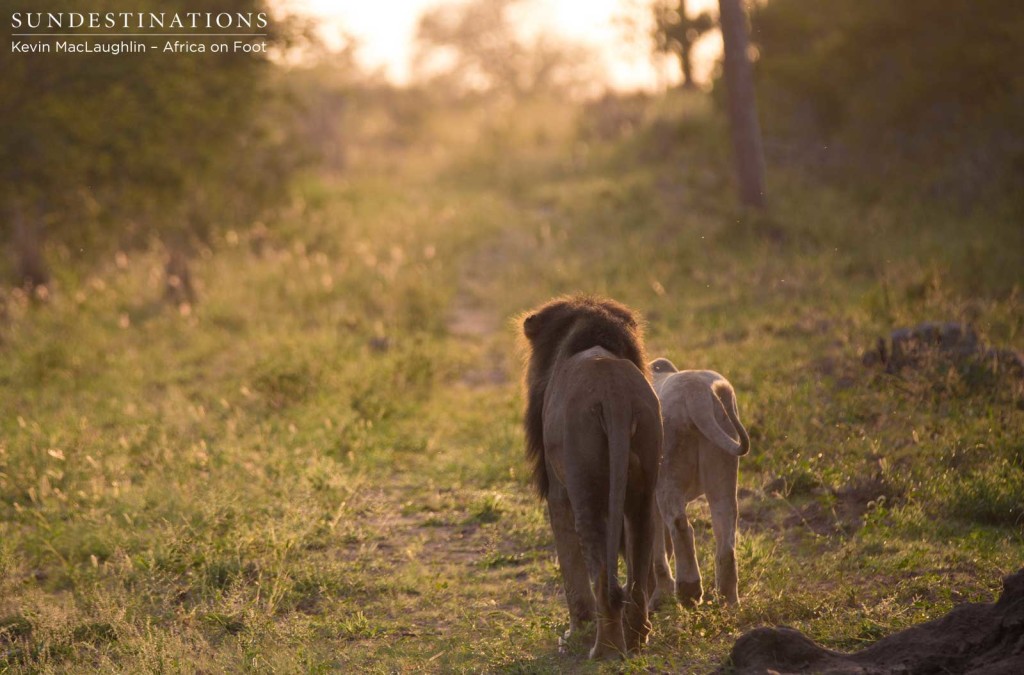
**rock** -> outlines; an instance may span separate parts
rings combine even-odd
[[[894,330],[889,337],[891,347],[885,360],[887,372],[895,372],[904,367],[918,365],[937,353],[947,358],[955,360],[976,355],[979,350],[979,340],[975,331],[965,324],[928,322],[914,327]]]
[[[1014,350],[990,348],[983,343],[975,331],[966,324],[951,322],[926,322],[913,327],[893,330],[887,339],[879,338],[875,347],[864,351],[861,362],[866,366],[884,365],[886,372],[897,373],[905,368],[918,368],[943,362],[964,366],[980,364],[998,371],[1024,378],[1024,356]]]
[[[767,673],[771,670],[783,675],[787,673],[818,673],[827,669],[831,672],[832,662],[842,658],[843,654],[824,649],[795,629],[784,627],[777,628],[757,628],[745,634],[735,643],[730,656],[731,664],[738,669],[735,673]]]
[[[728,661],[718,672],[746,675],[813,673],[827,675],[878,675],[894,673],[969,673],[976,675],[1006,675],[1024,673],[1024,567],[1016,573],[1005,578],[1001,596],[996,603],[968,603],[957,606],[945,616],[896,633],[852,654],[846,654],[822,648],[798,631],[787,627],[754,629],[740,637],[734,645]]]

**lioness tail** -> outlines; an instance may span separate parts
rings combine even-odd
[[[688,383],[689,394],[687,398],[689,411],[693,421],[699,430],[713,445],[736,457],[746,455],[750,448],[749,436],[739,420],[735,402],[735,396],[725,388],[727,401],[721,400],[714,389],[709,388],[702,383]],[[740,440],[739,443],[725,430],[720,426],[716,413],[716,407],[721,409],[729,420]]]

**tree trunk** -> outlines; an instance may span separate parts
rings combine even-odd
[[[26,218],[21,204],[16,204],[13,209],[13,231],[12,244],[15,260],[15,271],[18,285],[30,290],[38,286],[44,286],[48,284],[50,279],[49,269],[44,258],[42,242],[43,238],[42,227],[38,215],[34,213]]]
[[[682,44],[681,50],[679,55],[681,68],[683,77],[682,87],[686,89],[695,89],[696,85],[693,79],[692,68],[692,60],[691,53],[693,45],[687,38]]]
[[[171,245],[165,269],[165,299],[177,306],[186,305],[194,305],[196,301],[196,294],[192,283],[189,262],[183,246]]]
[[[746,17],[740,0],[719,0],[720,12],[720,21],[724,45],[724,65],[731,133],[741,202],[746,206],[761,208],[765,207],[765,167],[761,133],[757,115],[756,100],[751,65],[747,54],[748,44]]]
[[[690,21],[687,14],[686,0],[678,0],[677,11],[683,28],[680,37],[681,50],[680,51],[680,63],[683,76],[683,81],[682,86],[687,89],[691,89],[695,88],[692,72],[692,56],[693,42],[690,38],[689,33],[689,25]]]

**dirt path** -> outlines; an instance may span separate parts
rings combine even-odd
[[[533,597],[542,598],[545,608],[558,600],[554,583],[554,556],[541,508],[533,494],[461,481],[456,477],[423,476],[398,465],[366,476],[346,499],[335,526],[335,545],[326,553],[346,569],[355,569],[366,587],[355,593],[371,627],[354,633],[355,644],[371,652],[387,649],[390,642],[401,641],[403,656],[421,659],[419,668],[443,670],[445,654],[468,648],[463,642],[467,634],[484,642],[504,639],[504,634],[529,624]],[[446,318],[449,335],[465,363],[456,386],[470,392],[486,390],[499,397],[518,375],[512,371],[518,359],[508,352],[512,334],[506,318],[487,303],[500,267],[511,262],[515,253],[507,243],[519,236],[499,231],[462,262],[458,286]],[[463,462],[461,448],[453,455],[440,448],[447,461]]]

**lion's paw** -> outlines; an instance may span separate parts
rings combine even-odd
[[[589,653],[589,658],[592,660],[621,659],[625,657],[625,649],[616,647],[605,643],[599,643],[592,647]]]
[[[649,621],[645,621],[642,626],[639,632],[634,631],[630,631],[627,640],[627,650],[629,654],[637,654],[648,642],[649,636],[653,626]]]

